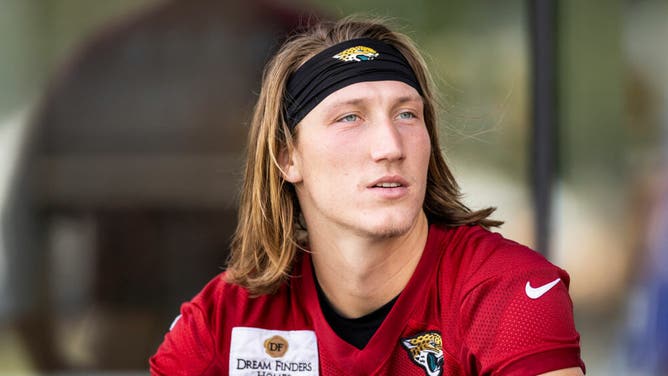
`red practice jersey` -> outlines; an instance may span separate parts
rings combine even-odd
[[[150,361],[151,375],[251,375],[255,376],[360,375],[533,375],[564,368],[585,366],[580,358],[579,337],[573,322],[572,303],[568,294],[569,277],[565,271],[551,264],[536,252],[477,226],[447,227],[431,224],[426,246],[416,270],[384,321],[364,348],[359,349],[339,338],[327,323],[320,308],[309,254],[302,252],[293,271],[294,276],[275,294],[251,298],[243,287],[226,283],[223,276],[216,277],[191,301],[182,306],[180,316],[166,335],[163,343]]]

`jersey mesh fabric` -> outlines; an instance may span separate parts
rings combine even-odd
[[[316,333],[321,375],[367,376],[372,375],[426,375],[426,369],[416,361],[402,344],[403,339],[417,337],[422,333],[438,333],[442,339],[443,354],[442,375],[474,375],[513,376],[538,374],[558,369],[580,366],[584,369],[579,350],[579,337],[573,325],[572,306],[567,290],[569,281],[567,273],[547,262],[541,255],[479,227],[447,228],[432,224],[424,252],[413,276],[379,328],[363,349],[356,348],[338,337],[323,316],[317,296],[309,255],[305,253],[298,259],[294,277],[275,294],[251,299],[243,287],[226,284],[220,276],[213,280],[190,302],[183,306],[181,316],[150,362],[152,375],[227,375],[230,356],[230,340],[233,327],[248,327],[269,330],[311,330]],[[530,299],[524,290],[527,282],[533,287],[543,286],[557,279],[561,281],[537,299]]]
[[[554,349],[570,349],[572,355],[564,358],[564,363],[571,367],[584,366],[579,357],[579,336],[573,324],[572,303],[568,294],[569,277],[566,272],[546,262],[542,256],[519,245],[495,235],[490,238],[482,233],[483,239],[476,243],[477,248],[495,247],[496,251],[481,254],[485,256],[470,262],[475,268],[462,291],[461,308],[459,314],[464,347],[470,359],[475,359],[469,372],[475,374],[506,374],[516,367],[514,363],[526,361],[526,369],[521,372],[538,373],[550,371],[549,366],[528,360],[533,354],[542,353],[548,354]],[[534,287],[546,285],[556,280],[560,281],[535,300],[530,298],[526,291],[527,285]]]
[[[180,316],[174,324],[172,329],[166,335],[163,343],[158,354],[150,359],[151,375],[178,376],[194,375],[211,376],[220,374],[216,369],[216,359],[213,349],[213,339],[210,331],[206,326],[207,321],[204,314],[197,305],[190,303],[183,305]]]
[[[567,300],[568,296],[564,285],[556,286],[539,299],[530,299],[524,292],[522,286],[528,281],[542,285],[553,280],[542,280],[531,273],[520,273],[510,280],[500,281],[491,280],[487,281],[468,296],[462,310],[470,314],[463,314],[466,342],[488,370],[501,368],[510,360],[522,357],[527,348],[533,351],[548,350],[563,343],[577,343],[578,339],[571,321],[563,319],[573,315],[567,305],[555,305],[554,301]],[[485,369],[479,371],[484,374]]]

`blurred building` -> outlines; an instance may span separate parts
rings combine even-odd
[[[84,369],[145,369],[148,354],[155,350],[181,302],[187,300],[224,267],[228,244],[236,223],[236,202],[248,123],[264,64],[283,36],[300,22],[294,9],[273,2],[197,0],[160,2],[98,29],[55,73],[43,98],[31,115],[29,131],[8,201],[5,228],[8,296],[3,306],[5,321],[11,324],[37,370]]]

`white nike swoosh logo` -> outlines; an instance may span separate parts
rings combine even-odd
[[[169,328],[169,330],[170,332],[181,318],[183,316],[179,314],[173,321]]]
[[[526,283],[525,290],[527,296],[532,299],[538,299],[560,282],[560,277],[551,282],[536,288],[534,288],[531,286],[529,281]]]

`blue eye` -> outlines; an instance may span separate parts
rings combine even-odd
[[[348,114],[350,115],[343,116],[343,117],[339,119],[339,121],[344,122],[353,122],[359,119],[359,116],[354,114]]]
[[[403,120],[411,119],[417,117],[411,112],[401,112],[398,117]]]

